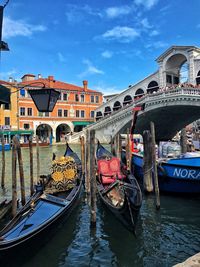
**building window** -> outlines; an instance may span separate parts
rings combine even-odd
[[[20,89],[20,97],[25,97],[26,93],[25,89]]]
[[[99,103],[99,96],[94,97],[96,98],[96,103]]]
[[[62,95],[60,91],[60,94],[58,100],[61,100]]]
[[[94,95],[91,95],[91,103],[94,103]]]
[[[173,79],[174,84],[179,84],[179,77],[174,76]]]
[[[64,117],[68,117],[68,110],[64,110]]]
[[[85,116],[85,111],[83,110],[81,110],[81,117],[84,118]]]
[[[25,116],[25,108],[24,107],[20,107],[20,116]]]
[[[5,125],[10,125],[10,117],[5,117]]]
[[[62,117],[62,109],[58,109],[58,117]]]
[[[30,129],[30,125],[28,124],[24,124],[24,129],[26,130]]]
[[[80,100],[80,102],[84,102],[84,95],[79,96],[81,97]]]
[[[43,112],[38,112],[38,116],[41,117],[43,117]]]
[[[49,112],[45,112],[44,115],[45,117],[49,117]]]
[[[76,110],[76,117],[79,117],[80,115],[80,114],[79,110]]]
[[[7,103],[5,104],[4,105],[4,110],[10,110],[11,109],[11,105]]]
[[[67,93],[63,93],[63,100],[66,101],[68,100],[68,96]]]
[[[75,101],[78,102],[79,100],[79,94],[75,94]]]
[[[90,117],[93,118],[94,118],[94,111],[91,111],[90,113]]]
[[[32,108],[28,108],[27,112],[28,114],[28,116],[32,116]]]

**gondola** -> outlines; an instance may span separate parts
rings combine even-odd
[[[57,160],[54,156],[52,163],[52,172],[49,180],[46,184],[43,190],[38,190],[30,200],[4,228],[0,233],[0,259],[5,258],[5,255],[11,255],[16,252],[24,253],[24,249],[26,250],[28,247],[37,246],[42,242],[45,236],[49,236],[50,230],[53,228],[57,228],[62,220],[66,219],[77,202],[81,192],[83,178],[82,173],[81,162],[77,154],[73,152],[71,148],[67,145],[66,151],[63,157]]]
[[[134,176],[125,169],[125,165],[122,164],[119,158],[115,157],[104,147],[98,142],[96,153],[97,163],[97,189],[101,200],[106,206],[122,223],[129,231],[135,233],[136,226],[140,209],[142,202],[142,194],[139,186]]]

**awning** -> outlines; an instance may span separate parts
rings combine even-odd
[[[2,85],[0,85],[0,104],[9,104],[10,102],[10,89]]]
[[[12,131],[8,131],[4,130],[6,131],[0,131],[1,134],[6,135],[31,135],[35,132],[32,130],[20,130]]]
[[[82,121],[73,121],[74,126],[86,126],[93,123],[94,122]]]

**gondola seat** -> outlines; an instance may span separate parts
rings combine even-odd
[[[109,184],[110,184],[116,181],[116,179],[122,179],[126,177],[121,173],[120,166],[120,160],[117,158],[111,158],[110,160],[106,160],[104,159],[98,160],[98,173],[99,177],[104,185]]]

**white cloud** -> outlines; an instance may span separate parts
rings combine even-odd
[[[163,48],[169,45],[165,42],[161,41],[156,41],[158,42],[153,42],[144,46],[147,48],[155,48],[153,49]]]
[[[135,0],[135,4],[138,5],[143,5],[146,9],[150,9],[159,1],[157,0]]]
[[[83,62],[86,66],[86,70],[78,75],[81,78],[89,75],[98,74],[104,74],[104,72],[93,65],[91,61],[86,59],[87,60],[83,60]]]
[[[152,27],[149,22],[147,18],[143,18],[145,19],[141,20],[141,24],[145,29],[149,29],[152,28]]]
[[[65,13],[67,19],[69,23],[73,24],[76,23],[76,24],[82,21],[88,21],[84,18],[86,18],[86,15],[94,16],[95,17],[99,17],[101,18],[103,16],[102,13],[97,10],[91,8],[91,7],[87,5],[79,6],[81,5],[68,4],[67,7],[67,11]]]
[[[108,18],[115,18],[120,16],[127,15],[130,13],[131,13],[132,9],[131,7],[127,6],[122,6],[120,7],[111,7],[106,9],[105,11]]]
[[[149,35],[149,36],[154,37],[152,36],[156,36],[160,34],[159,31],[155,30],[154,30],[150,32]]]
[[[111,40],[117,40],[121,42],[127,43],[132,41],[139,36],[140,36],[140,33],[135,29],[130,27],[122,26],[124,27],[118,26],[117,26],[110,30],[109,30],[102,35],[103,38]]]
[[[9,76],[10,77],[14,78],[14,76],[17,72],[18,74],[17,70],[13,69],[12,70],[5,72],[1,72],[0,75],[0,79],[5,80],[5,81],[8,80]]]
[[[60,52],[58,52],[58,55],[57,53],[59,61],[62,62],[66,62],[66,60],[62,53]]]
[[[102,57],[107,58],[111,58],[113,54],[111,51],[105,50],[105,51],[101,53]]]
[[[22,20],[12,20],[11,18],[7,17],[4,18],[3,32],[3,36],[4,38],[8,38],[18,36],[30,36],[35,32],[41,32],[46,31],[46,27],[42,25],[33,25],[29,24]]]
[[[98,86],[93,86],[93,89],[99,91],[103,93],[103,95],[107,95],[118,94],[121,92],[121,89],[117,88],[113,86],[114,87],[108,87],[104,85],[96,85]]]

